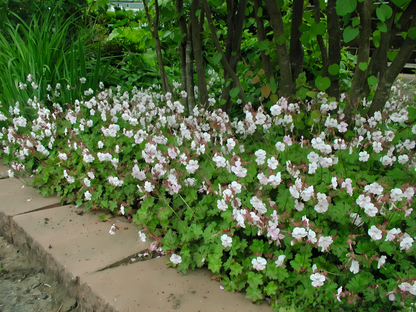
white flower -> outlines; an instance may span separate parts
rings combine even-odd
[[[188,164],[186,165],[186,169],[188,173],[192,174],[195,173],[195,172],[199,167],[198,161],[196,160],[190,160]]]
[[[267,263],[266,259],[265,259],[261,257],[257,257],[256,259],[252,259],[251,263],[253,264],[253,268],[259,271],[265,269]]]
[[[378,269],[380,269],[386,262],[387,257],[384,255],[382,256],[381,256],[378,262]]]
[[[228,206],[224,199],[220,199],[222,200],[217,200],[217,205],[218,209],[222,211],[227,211],[225,210],[229,207]]]
[[[339,301],[341,301],[340,296],[342,292],[342,287],[343,286],[339,287],[337,291],[337,295],[335,295],[336,299]]]
[[[284,267],[283,263],[286,257],[286,255],[280,255],[276,261],[275,260],[276,267]]]
[[[307,236],[307,231],[303,228],[295,227],[293,231],[292,232],[292,237],[293,237],[297,240],[301,240],[302,238]]]
[[[350,267],[350,271],[355,274],[359,273],[359,262],[355,260],[352,260],[351,266]]]
[[[255,152],[256,159],[255,160],[258,165],[263,165],[265,161],[266,156],[266,152],[264,150],[260,149]]]
[[[267,209],[265,205],[260,199],[256,197],[252,197],[252,200],[251,198],[250,202],[253,206],[253,208],[257,210],[260,214],[263,214],[267,212]]]
[[[91,196],[92,196],[90,192],[88,191],[87,190],[84,194],[85,198],[87,201],[91,200]]]
[[[376,215],[378,211],[378,210],[373,203],[367,203],[364,207],[365,210],[364,210],[366,214],[370,217],[372,217],[376,216]]]
[[[328,251],[329,246],[333,243],[333,240],[331,236],[323,237],[324,236],[320,237],[318,243],[318,247],[322,247],[321,252]]]
[[[83,181],[86,186],[89,187],[91,186],[91,182],[88,178],[84,178],[84,180]]]
[[[325,276],[319,273],[315,273],[311,275],[310,278],[312,281],[312,286],[316,287],[320,287],[324,284],[325,280]]]
[[[368,231],[369,236],[374,240],[380,240],[382,237],[382,231],[377,228],[376,226],[372,225],[370,229]]]
[[[400,164],[404,164],[408,162],[409,160],[409,159],[408,155],[401,155],[398,157],[398,161]]]
[[[147,180],[145,183],[145,191],[150,193],[151,192],[153,191],[155,187],[149,182]]]
[[[364,152],[360,152],[359,154],[360,158],[359,156],[359,161],[366,162],[367,162],[370,156],[366,151],[362,151]]]
[[[285,144],[281,142],[277,142],[275,145],[276,149],[279,151],[283,152],[285,149]]]
[[[147,239],[145,234],[141,231],[138,232],[140,238],[142,242],[146,242],[146,238]]]
[[[125,213],[125,208],[122,204],[120,207],[120,211],[123,216]]]
[[[276,157],[271,157],[271,158],[267,160],[268,166],[270,168],[273,170],[275,170],[277,167],[279,163],[278,162],[275,158]]]
[[[350,215],[351,221],[354,225],[359,226],[361,226],[365,223],[361,220],[363,219],[356,213],[351,213]]]
[[[394,228],[390,230],[387,233],[387,235],[385,241],[393,241],[396,237],[396,235],[400,234],[402,230]]]
[[[411,248],[414,241],[414,239],[409,236],[405,237],[400,243],[400,250],[406,249],[404,250],[410,250],[410,248]]]
[[[113,224],[110,229],[109,232],[109,234],[114,235],[115,235],[115,233],[116,229],[115,224]]]
[[[182,259],[180,255],[172,254],[170,258],[170,261],[174,264],[176,265],[181,263],[182,261]]]
[[[233,246],[232,245],[232,238],[225,234],[224,233],[221,237],[222,246],[225,248]]]

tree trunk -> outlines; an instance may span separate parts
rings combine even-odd
[[[383,109],[390,96],[391,87],[398,75],[401,71],[409,59],[413,52],[416,46],[416,39],[412,39],[408,36],[407,36],[396,57],[392,63],[382,74],[379,80],[378,86],[368,113],[369,118],[373,116],[375,112],[380,111]],[[411,28],[416,26],[416,18],[414,18],[411,24]]]
[[[181,42],[179,44],[180,68],[181,76],[181,89],[185,91],[187,90],[186,67],[186,53],[187,31],[185,16],[181,13],[183,9],[183,0],[176,0],[176,13],[181,15],[178,20],[180,31],[182,38]],[[189,113],[188,97],[184,97],[186,98],[182,98],[182,103],[185,107]]]
[[[328,73],[328,56],[327,49],[324,43],[322,35],[317,35],[317,39],[318,43],[321,53],[322,65],[323,67],[321,76],[323,77],[327,77]],[[321,19],[320,17],[321,13],[320,4],[320,0],[314,0],[314,18],[315,24],[319,24]]]
[[[354,109],[358,104],[361,100],[363,89],[364,84],[367,79],[367,72],[368,66],[363,70],[359,67],[360,63],[365,63],[368,65],[369,60],[370,46],[370,37],[372,33],[371,26],[371,10],[372,0],[366,0],[362,3],[358,3],[358,8],[360,16],[360,22],[361,26],[359,44],[359,49],[356,66],[352,83],[345,108],[344,112],[347,119],[351,117]]]
[[[300,40],[301,34],[298,28],[302,25],[303,15],[304,9],[303,8],[304,0],[293,0],[292,22],[291,27],[290,50],[290,58],[292,73],[292,77],[293,87],[296,88],[296,80],[303,69],[304,51],[302,44]]]
[[[168,92],[172,93],[172,90],[168,82],[166,71],[165,71],[163,63],[163,58],[161,48],[160,39],[158,34],[159,18],[159,11],[158,0],[155,0],[155,10],[156,12],[155,21],[152,23],[147,4],[146,4],[145,0],[143,0],[143,2],[146,14],[148,20],[149,26],[153,28],[152,33],[156,43],[156,48],[155,46],[157,56],[160,73],[161,77],[162,91],[164,95]]]
[[[245,11],[247,2],[247,0],[240,0],[236,9],[234,6],[230,11],[227,6],[227,14],[232,14],[226,19],[232,23],[228,25],[227,35],[227,47],[225,55],[234,73],[237,71],[238,60],[240,55],[240,50],[242,37],[242,33],[244,28]],[[225,85],[223,89],[221,101],[225,100],[224,111],[231,112],[232,104],[229,93],[232,87],[236,87],[235,83]],[[224,73],[224,78],[226,82],[231,78],[230,74],[227,72]],[[231,35],[228,35],[230,31]],[[230,44],[228,44],[229,40]]]
[[[269,12],[271,25],[273,29],[274,34],[274,38],[276,46],[276,52],[280,69],[280,84],[279,97],[291,97],[293,89],[292,76],[291,64],[286,42],[284,27],[283,21],[280,9],[277,4],[275,0],[265,0],[266,6]]]
[[[264,26],[264,22],[263,18],[258,16],[258,11],[259,9],[262,5],[261,0],[254,0],[255,18],[256,18],[257,28],[257,36],[259,44],[267,39],[265,30]],[[260,50],[261,57],[264,71],[265,71],[267,83],[271,83],[270,82],[271,77],[273,77],[273,67],[271,63],[270,56],[265,54],[265,50]],[[303,48],[302,51],[303,53]]]
[[[196,103],[195,99],[194,90],[193,66],[192,51],[192,38],[191,34],[192,30],[192,25],[191,21],[189,21],[189,25],[187,37],[186,48],[185,52],[186,54],[186,88],[189,114],[192,115]]]
[[[328,48],[328,66],[335,64],[339,65],[341,60],[341,32],[339,18],[336,12],[336,0],[328,0],[327,9],[328,39],[329,37]],[[331,84],[328,90],[328,95],[337,99],[339,98],[339,84],[338,75],[332,75],[328,73],[328,75],[331,81]]]
[[[237,75],[230,65],[227,59],[226,58],[216,33],[216,30],[211,16],[211,12],[207,2],[207,0],[202,0],[205,9],[208,22],[212,38],[213,41],[216,48],[217,52],[218,53],[222,55],[221,62],[223,66],[224,70],[224,71],[228,73],[232,79],[234,83],[239,89],[239,95],[240,99],[244,102],[245,96],[244,90]]]
[[[196,12],[200,7],[199,0],[193,0],[191,6],[190,18],[192,25],[191,29],[192,35],[193,53],[194,57],[197,76],[198,96],[198,102],[203,105],[206,105],[208,98],[207,82],[206,82],[204,62],[202,52],[202,45],[200,29],[200,25]],[[200,16],[202,20],[202,16],[200,15]]]

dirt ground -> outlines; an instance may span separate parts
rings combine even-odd
[[[80,311],[75,300],[68,297],[64,288],[44,274],[43,270],[33,266],[27,258],[20,253],[17,247],[9,243],[2,237],[0,237],[0,266],[1,270],[0,277],[0,312],[20,312],[29,311],[33,312],[37,311],[46,312],[78,312]]]

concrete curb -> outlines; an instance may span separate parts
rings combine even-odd
[[[65,287],[70,297],[75,297],[82,311],[119,312],[130,311],[226,311],[230,312],[271,311],[266,302],[261,305],[253,305],[240,293],[232,294],[221,290],[219,282],[211,279],[211,272],[206,269],[191,271],[184,275],[175,269],[166,267],[166,257],[155,258],[144,261],[137,261],[137,254],[146,252],[151,243],[142,243],[138,236],[136,226],[123,217],[114,217],[110,223],[98,222],[98,211],[86,213],[84,208],[70,205],[61,207],[59,197],[42,198],[35,189],[18,183],[16,179],[2,179],[0,183],[0,234],[13,243],[32,261]],[[119,227],[115,235],[108,234],[112,222]],[[135,257],[135,261],[130,260]]]

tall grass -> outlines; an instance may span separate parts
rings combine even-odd
[[[68,34],[70,28],[77,24],[77,19],[74,15],[65,20],[55,9],[44,12],[39,12],[33,16],[29,25],[15,15],[21,23],[14,27],[10,22],[6,22],[7,38],[0,33],[0,99],[2,106],[1,111],[7,115],[10,107],[14,107],[16,102],[19,102],[20,109],[25,115],[25,107],[28,99],[35,96],[48,106],[47,92],[46,88],[50,84],[54,89],[58,82],[62,85],[58,102],[71,103],[75,96],[74,92],[84,91],[89,88],[97,89],[98,81],[106,75],[108,67],[106,65],[100,76],[100,69],[103,60],[100,55],[99,47],[97,55],[93,53],[93,44],[90,39],[92,32],[83,32],[82,37],[74,38],[69,38]],[[26,80],[28,74],[31,74],[33,80],[38,87],[34,90]],[[19,89],[19,82],[24,82],[28,85],[26,90]],[[78,81],[82,77],[87,78],[87,83],[83,85]],[[70,90],[66,90],[66,85],[70,85]],[[91,72],[90,77],[86,74]]]

